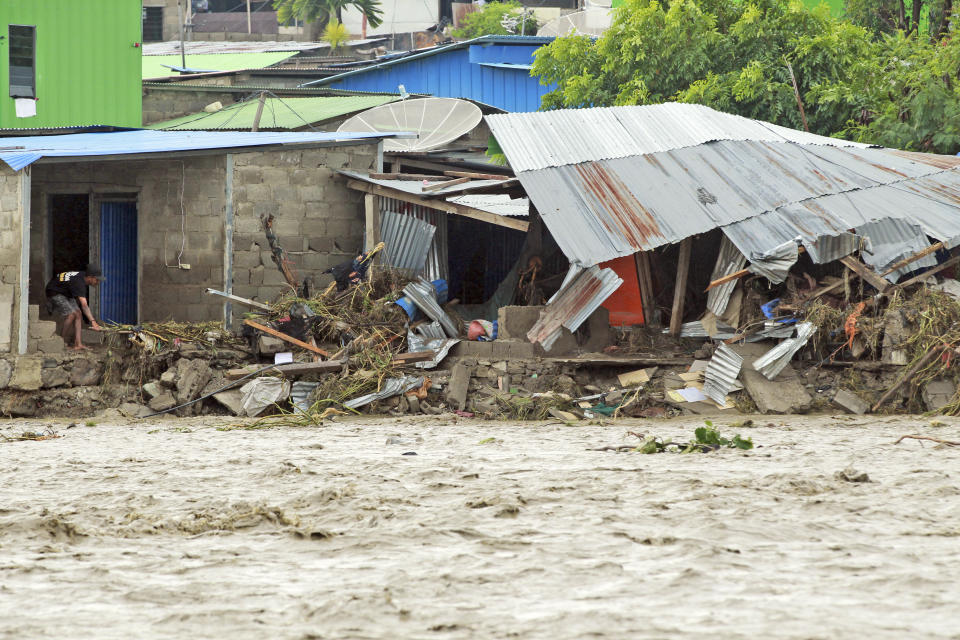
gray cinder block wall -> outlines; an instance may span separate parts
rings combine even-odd
[[[234,294],[265,302],[290,289],[272,259],[261,224],[261,216],[275,215],[274,229],[284,250],[289,254],[293,268],[300,277],[311,276],[318,287],[331,282],[330,275],[321,275],[322,271],[355,255],[363,246],[364,227],[363,194],[347,188],[344,179],[333,171],[342,167],[365,171],[378,171],[378,156],[376,143],[296,151],[239,153],[234,155],[234,236],[233,269]],[[243,310],[234,306],[235,320],[242,316]]]
[[[33,176],[33,223],[31,231],[31,304],[42,304],[46,279],[45,266],[48,227],[49,195],[53,193],[90,193],[93,197],[91,216],[98,216],[98,198],[133,196],[137,199],[141,271],[141,319],[145,321],[181,320],[201,321],[222,319],[222,305],[203,293],[206,287],[223,288],[223,217],[225,197],[225,156],[205,156],[171,160],[111,161],[73,163],[35,166]],[[191,265],[189,270],[178,268],[178,255],[183,246],[180,263]]]

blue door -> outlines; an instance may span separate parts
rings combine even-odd
[[[102,321],[126,324],[138,324],[138,253],[137,208],[135,202],[102,202],[100,214],[100,245],[101,265],[106,281],[100,284],[100,313]]]

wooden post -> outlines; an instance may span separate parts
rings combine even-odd
[[[251,9],[251,0],[246,0],[246,8],[247,18],[248,34],[252,33]]]
[[[652,282],[652,277],[649,252],[644,251],[640,251],[634,254],[638,278],[644,322],[644,326],[656,326],[656,305]]]
[[[679,250],[673,304],[672,306],[669,331],[671,335],[675,337],[679,336],[681,329],[685,295],[690,262],[692,243],[692,238],[688,237],[681,241]]]
[[[256,133],[259,129],[259,125],[264,107],[266,96],[266,92],[261,92],[260,95],[257,109],[251,131]]]
[[[380,243],[381,235],[381,218],[378,200],[378,196],[371,194],[364,194],[365,220],[365,251],[370,251]],[[372,282],[375,269],[375,261],[372,261],[369,267],[369,276]]]

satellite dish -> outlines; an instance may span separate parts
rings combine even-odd
[[[602,7],[595,7],[580,11],[571,13],[550,21],[543,25],[538,31],[537,36],[554,37],[573,35],[600,36],[612,25],[612,10]]]
[[[340,125],[338,132],[412,132],[418,134],[418,138],[384,140],[384,151],[423,151],[437,148],[454,140],[474,129],[482,120],[482,112],[476,105],[464,100],[449,98],[424,98],[405,100],[378,106],[351,117]]]

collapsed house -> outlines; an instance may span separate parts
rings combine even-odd
[[[960,158],[899,151],[805,133],[712,110],[697,104],[670,104],[493,115],[486,119],[530,200],[572,265],[568,284],[554,301],[564,325],[575,330],[578,319],[609,296],[618,277],[616,270],[600,265],[633,256],[642,314],[651,318],[666,315],[673,335],[696,335],[697,328],[682,322],[705,311],[723,318],[738,282],[734,277],[698,296],[688,291],[693,271],[699,271],[704,286],[733,274],[755,273],[776,284],[784,281],[790,268],[802,259],[820,267],[841,260],[857,275],[882,288],[914,270],[936,266],[935,249],[951,250],[960,238],[960,173]],[[674,279],[650,264],[663,261],[674,266]],[[705,305],[693,310],[685,303],[695,297]],[[545,323],[540,340],[549,341],[550,329]],[[850,256],[859,251],[864,262]]]

